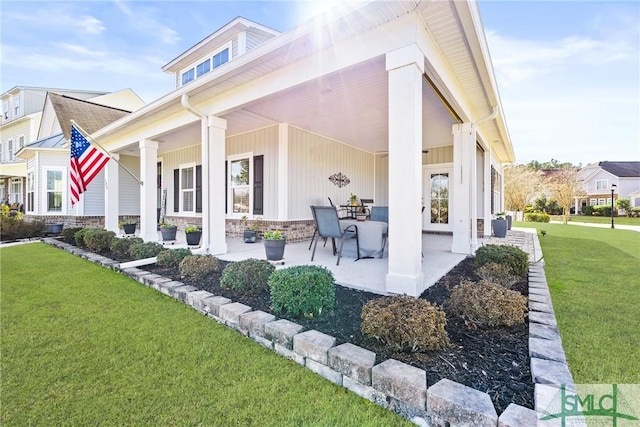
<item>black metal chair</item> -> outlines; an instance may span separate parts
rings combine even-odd
[[[312,212],[316,226],[318,237],[315,241],[311,258],[311,261],[313,261],[317,245],[319,238],[332,239],[333,253],[335,256],[336,252],[335,239],[340,239],[340,245],[337,251],[338,257],[336,265],[338,266],[342,255],[342,251],[345,239],[356,238],[356,262],[360,257],[360,253],[357,226],[353,224],[348,226],[343,231],[341,228],[336,208],[332,206],[311,206]]]
[[[388,223],[388,206],[372,206],[370,213],[370,221],[379,221]],[[383,250],[380,256],[381,259],[384,253],[384,248],[386,245],[388,237],[388,231],[383,234],[383,244],[382,246]]]
[[[367,205],[373,204],[375,200],[371,199],[360,199],[360,204],[359,208],[360,212],[365,213],[370,220],[370,216],[371,212],[370,209]]]

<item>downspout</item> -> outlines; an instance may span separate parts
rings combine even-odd
[[[202,168],[202,212],[202,226],[203,230],[202,237],[202,243],[199,249],[192,251],[194,254],[207,253],[209,249],[210,243],[209,239],[211,227],[209,217],[209,212],[210,206],[208,194],[209,180],[209,137],[207,119],[207,115],[203,113],[192,105],[187,94],[183,94],[181,98],[181,103],[183,107],[193,114],[201,119]]]

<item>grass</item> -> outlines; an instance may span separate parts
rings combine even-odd
[[[370,425],[410,425],[407,421],[333,384],[174,300],[121,275],[41,243],[0,249],[0,265],[2,274],[0,358],[2,399],[0,424],[4,426],[42,425],[205,425],[209,426]]]
[[[577,222],[599,224],[611,224],[611,217],[595,216],[573,215],[569,218],[571,222]],[[640,226],[640,217],[636,217],[616,216],[614,219],[614,227],[616,224],[625,225],[633,225]],[[562,216],[552,216],[551,219],[555,221],[562,221]]]
[[[550,289],[553,304],[569,366],[576,383],[640,383],[640,285],[639,273],[640,257],[640,232],[553,224],[516,223],[518,227],[537,228],[545,262],[545,270]],[[546,230],[546,236],[542,237],[539,230]]]

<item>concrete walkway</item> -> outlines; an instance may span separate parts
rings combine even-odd
[[[611,228],[611,224],[601,224],[580,222],[572,221],[568,221],[568,225],[584,226],[588,227],[603,228]],[[614,225],[615,229],[627,230],[632,231],[640,232],[640,226],[628,225],[620,224],[616,224],[614,219]],[[550,221],[551,224],[563,224],[563,221]]]

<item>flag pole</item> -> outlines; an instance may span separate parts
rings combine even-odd
[[[138,178],[126,167],[115,158],[111,154],[110,152],[105,149],[98,143],[80,126],[72,119],[71,122],[72,126],[76,127],[80,133],[92,143],[99,147],[109,158],[113,160],[136,180],[141,185],[143,185],[143,181]]]

